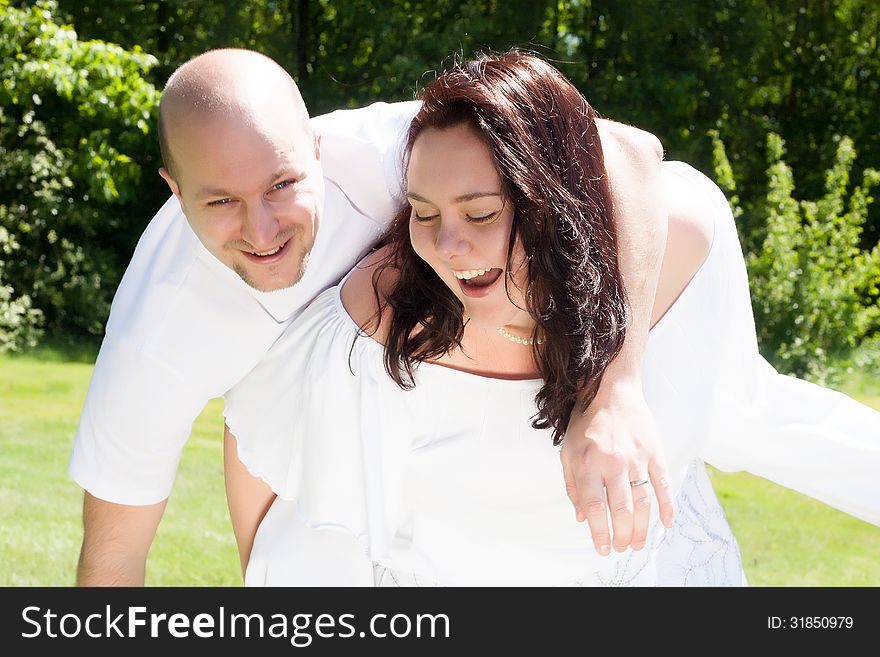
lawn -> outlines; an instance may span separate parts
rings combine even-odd
[[[745,568],[750,584],[764,586],[880,586],[880,528],[847,515],[812,499],[759,478],[743,473],[726,473],[711,471],[712,481],[739,543]],[[855,375],[842,389],[861,402],[880,410],[880,380]]]
[[[0,357],[0,586],[73,585],[81,532],[81,490],[67,476],[66,465],[92,365],[86,355],[80,363],[44,351],[39,357]],[[747,474],[712,472],[713,481],[740,543],[746,571],[752,585],[880,586],[880,528],[857,520],[803,496]],[[175,487],[148,561],[147,580],[148,585],[240,585],[239,566],[225,503],[222,463],[222,402],[215,400],[201,413],[183,455]],[[863,380],[852,383],[849,393],[880,410],[880,382]]]
[[[92,367],[89,363],[38,361],[30,357],[0,358],[0,571],[0,585],[73,585],[82,529],[81,520],[82,491],[67,475],[66,466]],[[151,585],[240,585],[240,568],[225,503],[222,456],[222,401],[213,400],[195,423],[192,436],[183,454],[175,486],[148,560],[147,583]]]

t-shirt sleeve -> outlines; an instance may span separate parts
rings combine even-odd
[[[120,504],[145,505],[157,503],[169,497],[182,450],[191,430],[192,423],[207,402],[207,396],[190,385],[173,369],[136,345],[108,334],[103,342],[89,387],[69,463],[69,474],[80,486],[97,498]]]
[[[419,100],[395,103],[376,103],[356,110],[340,110],[313,118],[311,123],[321,135],[321,155],[325,177],[337,184],[359,211],[378,222],[389,223],[403,200],[403,149],[410,122],[420,106]]]
[[[756,359],[756,374],[751,378],[749,394],[743,394],[735,400],[742,406],[737,412],[745,421],[730,423],[733,430],[716,430],[702,450],[701,457],[715,467],[724,471],[744,470],[807,495],[865,521],[880,525],[880,419],[880,413],[842,394],[796,378],[779,374],[763,359]]]

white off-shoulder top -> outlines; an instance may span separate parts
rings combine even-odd
[[[402,391],[384,372],[383,347],[362,333],[342,305],[339,286],[326,291],[288,328],[266,357],[227,398],[226,417],[245,465],[279,495],[259,530],[248,572],[248,583],[295,583],[302,568],[334,570],[331,555],[324,564],[293,559],[286,538],[305,536],[294,524],[355,538],[366,569],[372,566],[378,584],[505,585],[741,585],[744,580],[738,547],[706,474],[704,461],[724,470],[746,470],[807,494],[865,520],[880,524],[880,414],[841,394],[777,373],[758,353],[745,268],[733,218],[721,191],[687,164],[667,163],[668,167],[713,197],[717,209],[714,239],[707,260],[672,307],[651,331],[643,363],[643,387],[662,439],[677,504],[676,525],[667,531],[660,523],[654,503],[647,547],[603,557],[596,553],[586,524],[576,522],[564,485],[558,450],[551,445],[550,432],[530,427],[540,380],[499,380],[423,362],[416,367],[414,390]]]

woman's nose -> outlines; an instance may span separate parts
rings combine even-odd
[[[469,243],[461,230],[453,226],[440,226],[435,243],[435,248],[437,252],[442,258],[447,259],[465,254],[469,249]]]

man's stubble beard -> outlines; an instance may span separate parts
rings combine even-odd
[[[299,265],[292,281],[286,284],[270,288],[266,288],[259,285],[249,274],[246,268],[238,262],[233,263],[233,271],[250,287],[260,292],[272,292],[290,288],[298,284],[305,274],[308,264],[311,250],[303,248],[301,240],[296,246],[302,252],[298,254]],[[290,238],[294,240],[296,236]]]

